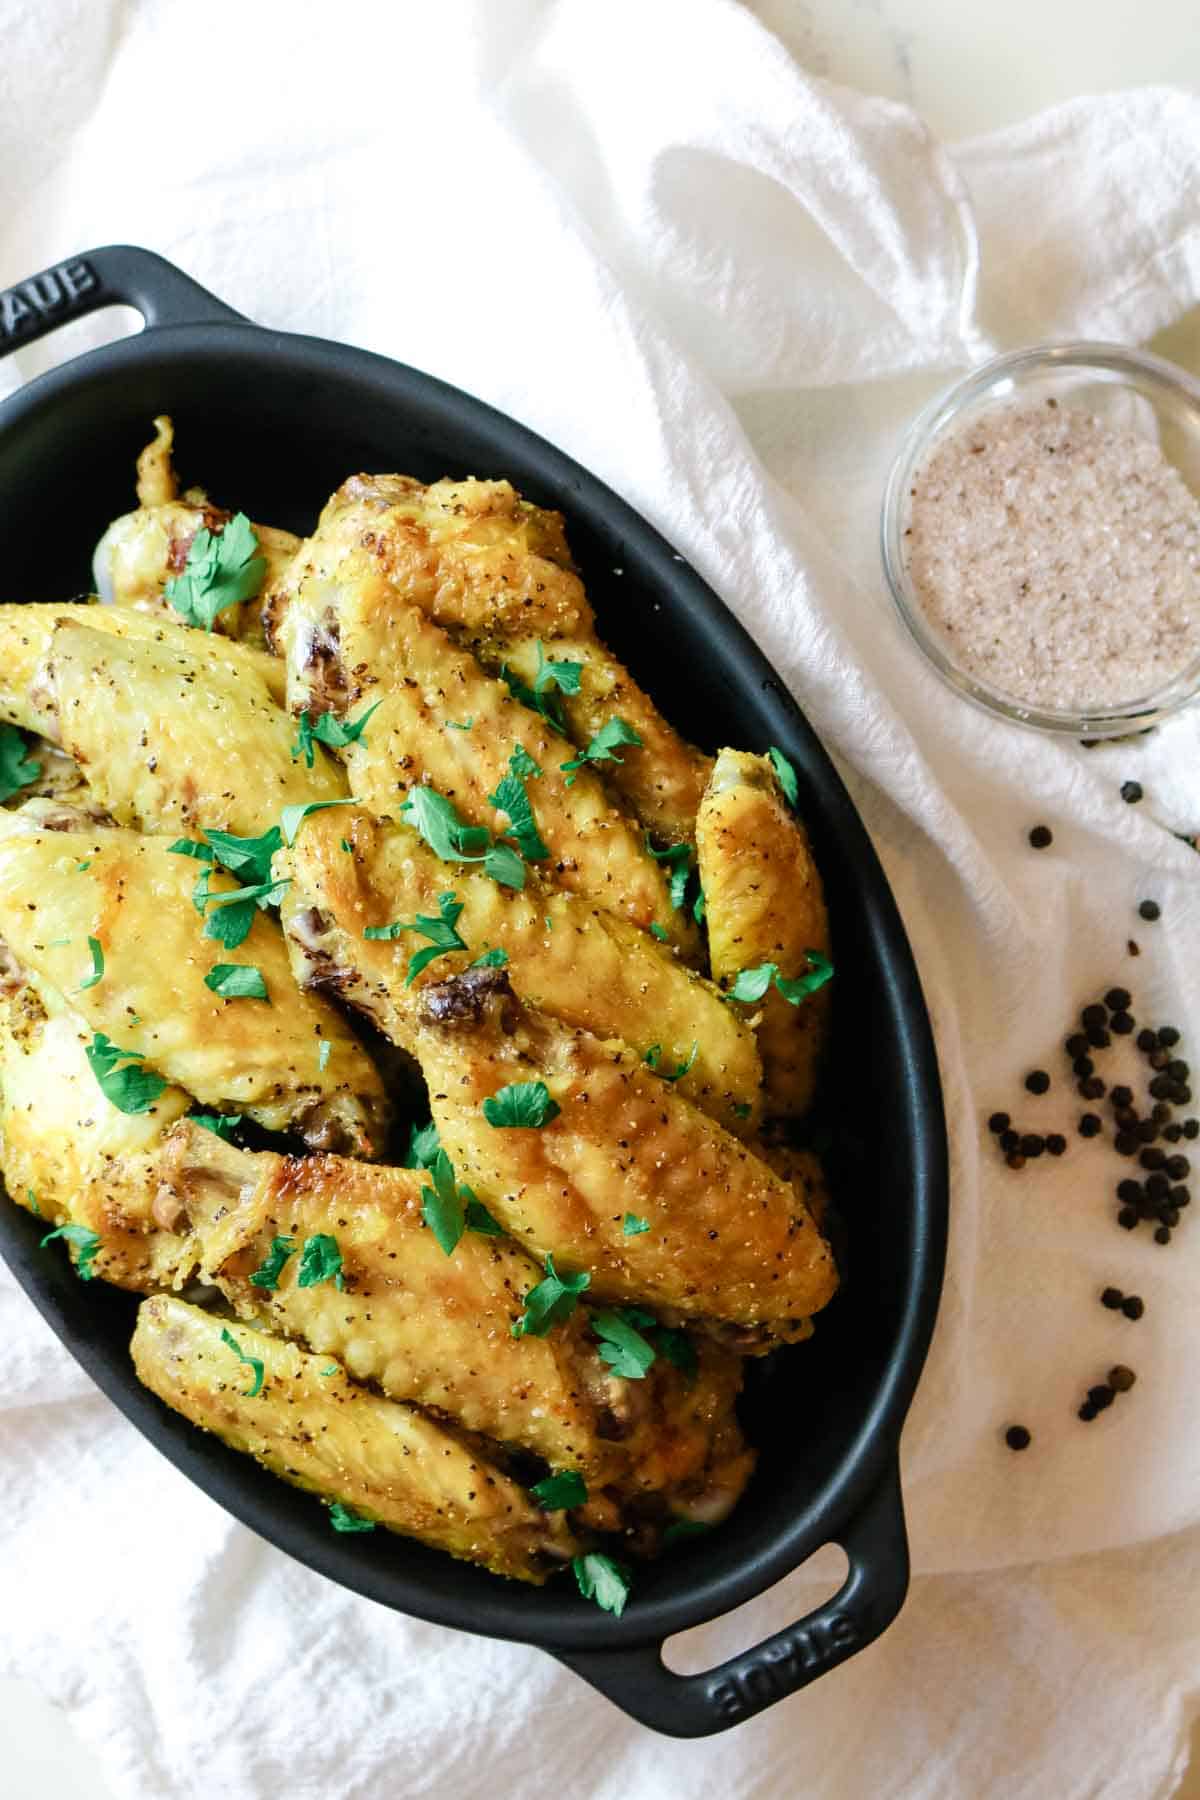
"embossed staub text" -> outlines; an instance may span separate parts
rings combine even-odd
[[[709,1687],[709,1698],[722,1718],[733,1721],[752,1713],[795,1690],[828,1664],[838,1661],[858,1643],[859,1631],[856,1622],[845,1613],[836,1613],[821,1621],[785,1632],[716,1674]]]
[[[38,320],[57,312],[69,313],[74,303],[98,287],[98,279],[90,264],[81,259],[59,265],[0,293],[0,340],[16,339],[32,328]]]

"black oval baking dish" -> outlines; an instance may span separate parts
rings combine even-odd
[[[847,1281],[811,1341],[752,1367],[743,1418],[762,1459],[749,1491],[727,1525],[640,1569],[623,1618],[599,1612],[564,1582],[539,1591],[504,1582],[399,1538],[334,1535],[323,1508],[172,1414],[137,1383],[127,1354],[135,1301],[117,1290],[79,1283],[62,1255],[38,1249],[39,1222],[14,1206],[0,1206],[0,1250],[39,1309],[98,1385],[167,1457],[242,1522],[313,1569],[382,1604],[450,1627],[538,1645],[571,1667],[632,1716],[665,1733],[694,1737],[727,1728],[802,1687],[873,1640],[895,1618],[907,1589],[908,1557],[898,1477],[898,1437],[933,1330],[945,1253],[947,1178],[944,1118],[930,1026],[903,926],[867,835],[825,751],[751,639],[682,557],[615,494],[561,452],[486,405],[424,374],[351,347],[255,327],[161,259],[140,249],[109,246],[0,292],[0,356],[84,312],[121,302],[138,308],[148,329],[38,377],[0,405],[0,559],[5,599],[53,602],[89,589],[91,549],[107,523],[132,505],[132,467],[155,413],[173,414],[184,468],[249,515],[304,532],[327,496],[352,470],[401,470],[429,481],[444,474],[506,476],[533,501],[560,509],[603,634],[682,730],[705,746],[781,747],[799,770],[801,805],[826,882],[835,936],[837,999],[823,1114],[829,1125],[833,1184],[848,1222]],[[851,1569],[838,1595],[792,1627],[708,1673],[679,1677],[660,1658],[664,1639],[735,1608],[790,1572],[828,1540],[844,1545]]]

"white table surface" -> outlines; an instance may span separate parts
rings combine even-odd
[[[1161,82],[1200,87],[1200,37],[1194,0],[1009,0],[1002,6],[963,4],[963,0],[759,0],[753,9],[812,73],[913,104],[936,133],[950,140],[1001,126],[1067,98],[1124,86]],[[3,1800],[123,1800],[103,1783],[91,1759],[72,1733],[69,1719],[27,1682],[0,1680],[0,1746],[4,1746]],[[1185,323],[1156,345],[1200,374],[1200,313],[1199,308]],[[1200,1800],[1200,1725],[1198,1721],[1191,1772],[1178,1792],[1178,1800]]]

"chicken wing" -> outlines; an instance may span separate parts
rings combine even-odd
[[[23,966],[70,1003],[87,1025],[217,1112],[245,1114],[271,1130],[295,1130],[314,1147],[380,1153],[388,1108],[375,1066],[335,1012],[294,985],[279,927],[257,908],[245,942],[233,952],[204,933],[192,897],[201,870],[215,895],[235,890],[233,879],[170,849],[172,840],[94,824],[86,815],[52,802],[34,801],[15,812],[0,812],[0,936]],[[219,964],[258,969],[268,998],[222,998],[209,981]]]
[[[715,1327],[741,1348],[753,1352],[804,1334],[803,1321],[827,1303],[837,1286],[833,1259],[801,1196],[741,1144],[655,1076],[624,1046],[577,1031],[519,1005],[503,970],[483,968],[423,988],[413,1045],[429,1085],[434,1120],[457,1170],[514,1236],[540,1257],[553,1253],[561,1270],[588,1272],[591,1294],[601,1301],[642,1301],[669,1318]],[[650,1227],[631,1234],[624,1227],[629,1215]]]
[[[616,715],[633,728],[641,742],[622,751],[622,761],[604,763],[604,775],[648,828],[671,842],[690,839],[711,761],[681,738],[596,634],[592,612],[570,558],[560,515],[523,501],[507,481],[444,480],[425,486],[407,476],[357,476],[347,481],[325,507],[317,529],[274,598],[268,631],[276,631],[305,566],[327,569],[344,555],[366,550],[398,609],[415,606],[472,652],[484,668],[498,674],[506,666],[530,688],[539,668],[538,642],[544,642],[556,658],[583,664],[578,692],[560,696],[571,739],[582,748]]]
[[[448,869],[413,831],[355,809],[339,809],[307,818],[292,850],[277,853],[275,873],[292,878],[280,912],[296,978],[304,987],[331,992],[365,1013],[395,1044],[408,1044],[422,984],[456,965],[443,959],[407,986],[412,959],[427,943],[417,930],[391,940],[363,936],[417,916],[438,919],[440,896],[452,890],[462,961],[485,952],[504,957],[515,988],[532,1006],[601,1036],[621,1038],[666,1073],[678,1073],[678,1090],[739,1136],[754,1131],[760,1106],[761,1071],[752,1031],[711,985],[679,963],[667,948],[614,914],[599,910],[578,894],[511,891],[471,868]]]
[[[786,805],[768,758],[728,749],[720,751],[698,817],[696,834],[713,978],[727,988],[741,971],[772,962],[785,980],[802,976],[810,967],[808,951],[829,954],[830,936],[821,880],[802,824]],[[811,1104],[829,1020],[830,990],[828,983],[793,1006],[774,985],[760,1001],[744,1006],[744,1015],[754,1017],[764,1068],[766,1113],[781,1117],[802,1115]]]
[[[448,1257],[423,1219],[422,1193],[432,1179],[426,1172],[368,1166],[329,1156],[296,1159],[239,1150],[186,1122],[172,1132],[157,1171],[160,1194],[170,1193],[188,1222],[200,1272],[219,1287],[236,1312],[341,1360],[349,1373],[393,1398],[416,1402],[470,1430],[585,1474],[591,1499],[581,1517],[607,1530],[622,1522],[624,1502],[654,1497],[659,1510],[689,1511],[735,1501],[751,1469],[732,1408],[741,1377],[736,1357],[706,1348],[696,1379],[689,1381],[664,1357],[639,1381],[617,1378],[602,1360],[584,1309],[544,1337],[512,1335],[531,1289],[542,1279],[542,1269],[509,1238],[468,1229]],[[337,1245],[340,1284],[301,1285],[301,1247],[315,1237]],[[265,1286],[261,1274],[279,1242],[292,1250]]]
[[[672,906],[664,874],[633,822],[614,805],[590,767],[563,772],[565,742],[544,718],[515,701],[504,682],[493,679],[418,607],[399,605],[370,550],[359,546],[330,557],[310,539],[311,559],[285,616],[281,633],[288,661],[289,698],[293,711],[361,717],[374,706],[366,732],[342,751],[354,795],[375,813],[396,817],[414,787],[428,785],[452,801],[465,821],[503,833],[515,821],[491,799],[512,771],[512,758],[523,769],[543,854],[532,864],[546,879],[576,892],[644,929],[653,928],[681,947],[694,952],[697,936],[687,913]]]
[[[41,993],[7,951],[0,951],[0,1173],[11,1198],[46,1221],[46,1231],[66,1225],[81,1226],[99,1239],[82,1263],[87,1273],[136,1291],[153,1291],[186,1276],[192,1267],[185,1239],[170,1230],[158,1202],[157,1165],[165,1132],[191,1103],[178,1088],[167,1088],[147,1111],[133,1116],[116,1109],[98,1088],[85,1054],[92,1033],[52,992]]]
[[[379,1398],[349,1379],[335,1365],[241,1322],[231,1333],[226,1322],[176,1298],[160,1296],[142,1302],[131,1347],[138,1378],[168,1406],[293,1484],[346,1508],[359,1519],[371,1521],[500,1574],[539,1584],[581,1548],[562,1512],[547,1513],[479,1450],[411,1406]]]

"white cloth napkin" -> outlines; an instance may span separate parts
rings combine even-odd
[[[31,1675],[75,1713],[121,1800],[223,1793],[236,1800],[544,1791],[605,1797],[1166,1793],[1180,1766],[1199,1642],[1200,1472],[1196,1229],[1162,1249],[1113,1225],[1114,1158],[1070,1134],[1069,1154],[1015,1176],[1001,1166],[980,1121],[995,1107],[1067,1132],[1081,1105],[1063,1074],[1060,1038],[1081,1003],[1117,980],[1133,988],[1140,1019],[1175,1023],[1200,1053],[1200,905],[1194,852],[1171,833],[1200,827],[1200,713],[1109,749],[1047,743],[970,710],[925,670],[889,613],[875,551],[879,490],[900,430],[930,393],[991,351],[1059,335],[1141,341],[1182,314],[1200,294],[1200,101],[1167,88],[1078,101],[1015,129],[947,149],[907,109],[809,79],[747,10],[723,0],[666,0],[637,10],[576,0],[350,9],[211,0],[201,17],[160,1],[31,7],[4,0],[0,84],[0,284],[110,239],[157,247],[253,318],[363,344],[447,377],[538,428],[612,483],[677,543],[749,626],[840,760],[879,847],[911,934],[937,1030],[952,1135],[954,1207],[947,1289],[933,1352],[903,1443],[916,1586],[902,1621],[881,1643],[800,1697],[716,1742],[683,1747],[633,1727],[540,1654],[444,1633],[352,1599],[268,1550],[191,1489],[95,1395],[0,1269],[5,1375],[0,1401],[0,1672]],[[816,1592],[805,1571],[735,1618],[691,1634],[688,1667],[703,1667],[798,1615]],[[1138,1388],[1089,1428],[1073,1417],[1084,1390],[1118,1359],[1137,1367]],[[1098,1289],[1113,1281],[1147,1300],[1137,1325],[1100,1308]],[[54,352],[40,345],[0,368],[0,384],[37,371]],[[1059,1078],[1046,1100],[1028,1100],[1019,1077],[1040,1064]],[[999,1435],[1016,1418],[1034,1431],[1032,1450],[1015,1458]],[[1056,842],[1035,855],[1025,833],[1044,821]],[[1158,926],[1135,917],[1144,896],[1162,904]],[[1143,805],[1121,803],[1126,778],[1144,783]]]

